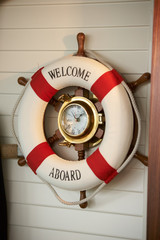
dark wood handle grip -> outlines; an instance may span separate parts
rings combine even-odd
[[[23,77],[19,77],[18,80],[17,80],[20,85],[25,86],[27,84],[28,80],[27,79]]]
[[[146,166],[148,166],[148,157],[147,157],[143,155],[138,152],[135,152],[137,153],[133,156],[136,158]]]
[[[78,49],[76,56],[85,56],[84,47],[85,38],[85,34],[83,33],[78,33],[77,35]]]
[[[55,133],[51,138],[50,136],[47,140],[50,145],[51,145],[58,140],[64,137],[62,135],[60,132],[58,128],[55,132]]]
[[[82,200],[86,198],[86,191],[80,191],[80,200]],[[85,202],[79,205],[81,208],[85,208],[89,205],[87,204],[89,203]]]
[[[145,73],[138,79],[137,80],[130,83],[128,83],[128,84],[132,91],[133,90],[134,91],[137,87],[149,80],[150,80],[151,74],[148,72]]]
[[[20,157],[22,158],[19,158],[18,163],[19,166],[24,166],[26,163],[26,161],[24,157]]]

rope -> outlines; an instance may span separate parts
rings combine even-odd
[[[141,133],[141,120],[138,108],[137,107],[134,97],[130,89],[127,84],[123,81],[122,84],[126,90],[128,94],[132,104],[137,120],[138,127],[137,138],[133,149],[129,156],[125,161],[120,167],[118,170],[118,172],[121,172],[126,166],[134,156],[136,154],[140,139]]]
[[[22,98],[31,80],[31,78],[24,87],[22,91],[21,96],[20,94],[16,102],[12,111],[11,118],[12,133],[15,139],[18,146],[21,150],[21,152],[23,152],[22,148],[16,133],[14,123],[15,114]]]
[[[79,205],[88,201],[94,197],[106,184],[107,183],[104,183],[100,184],[98,188],[89,196],[81,200],[77,201],[70,202],[68,201],[63,200],[56,191],[53,186],[39,176],[38,176],[49,188],[55,196],[62,204],[67,205]]]
[[[133,95],[127,84],[123,81],[122,80],[122,84],[125,89],[127,92],[131,102],[137,119],[138,129],[137,137],[135,145],[132,151],[125,161],[124,162],[119,168],[117,171],[119,173],[122,171],[131,160],[137,151],[138,146],[139,144],[141,132],[141,121],[139,112]],[[62,204],[69,205],[79,205],[90,200],[105,186],[106,186],[106,183],[105,182],[101,183],[93,193],[89,196],[84,199],[77,201],[70,202],[68,201],[63,200],[58,194],[52,185],[39,176],[38,176],[49,188],[55,196]],[[17,143],[21,150],[22,150],[21,146],[15,131],[14,125],[14,121],[15,113],[20,102],[25,92],[30,81],[28,81],[22,93],[17,100],[12,113],[12,126],[13,134],[17,142]],[[113,68],[100,57],[96,54],[93,52],[89,50],[85,51],[85,52],[87,56],[96,60],[100,62],[110,69],[111,71],[112,69]]]

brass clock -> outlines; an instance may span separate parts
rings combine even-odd
[[[64,138],[68,143],[77,144],[84,143],[92,139],[96,132],[98,127],[98,125],[103,123],[102,118],[102,114],[97,112],[97,110],[95,106],[92,101],[87,98],[79,96],[74,96],[76,97],[67,97],[66,102],[65,100],[59,112],[58,119],[58,126],[61,133]]]

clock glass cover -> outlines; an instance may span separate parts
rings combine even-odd
[[[64,132],[69,135],[72,136],[79,136],[83,134],[86,130],[88,127],[89,123],[89,119],[88,114],[85,108],[79,104],[75,103],[71,104],[69,104],[63,111],[62,115],[61,124],[62,127]]]

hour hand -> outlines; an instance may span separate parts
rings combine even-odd
[[[81,113],[78,118],[79,118],[86,113]]]

